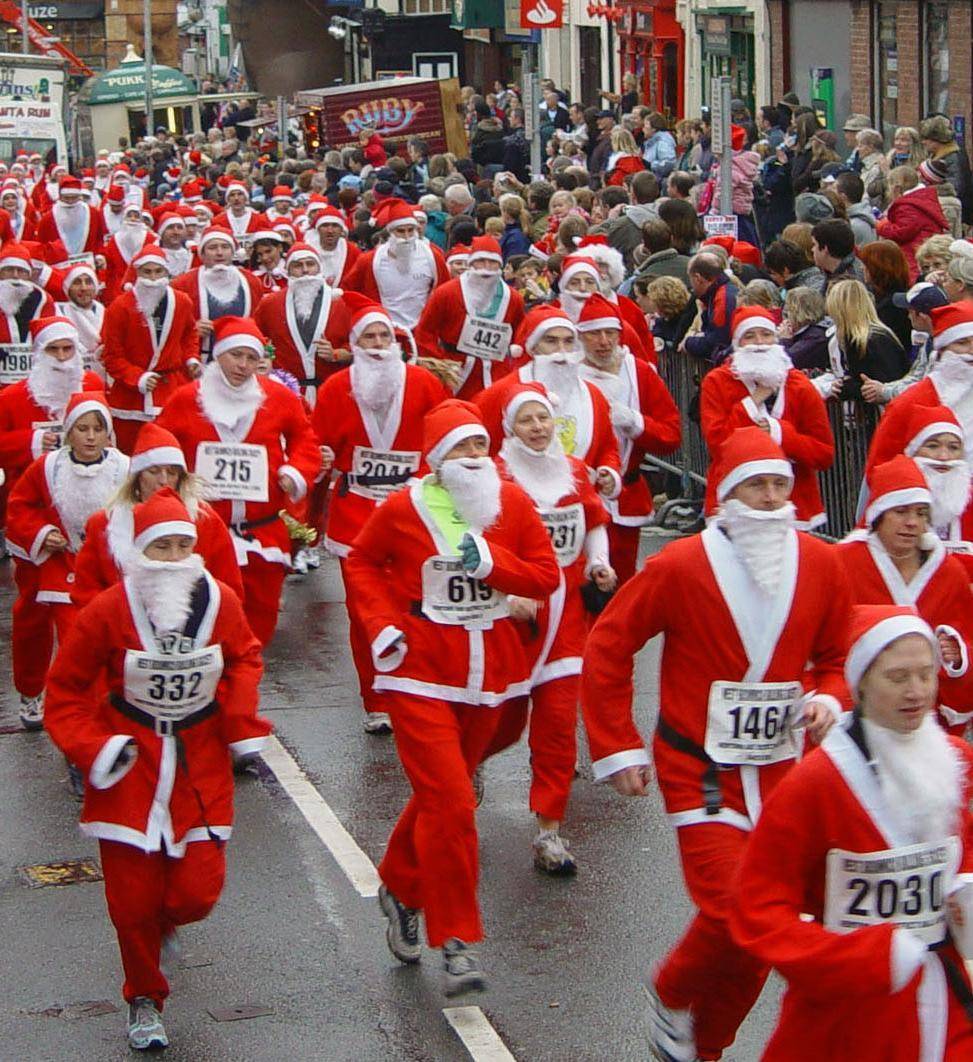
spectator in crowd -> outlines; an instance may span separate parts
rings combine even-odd
[[[962,204],[948,180],[948,169],[944,160],[924,159],[918,165],[917,170],[921,183],[935,189],[941,209],[948,222],[950,234],[955,238],[961,237],[963,231],[962,218]]]
[[[962,204],[962,220],[965,225],[973,224],[973,178],[968,157],[956,141],[954,131],[948,118],[943,115],[933,115],[922,122],[919,129],[922,146],[932,159],[943,162],[946,168],[946,177]]]
[[[688,286],[688,270],[690,259],[672,246],[672,235],[667,224],[661,218],[647,220],[642,228],[642,261],[638,268],[637,277],[651,277],[664,276],[675,277]]]
[[[731,322],[736,306],[736,293],[718,257],[708,250],[696,254],[691,260],[688,268],[690,287],[700,307],[700,324],[699,331],[685,338],[680,348],[687,354],[716,363],[729,347],[731,338]]]
[[[952,258],[948,264],[942,286],[949,298],[950,302],[973,301],[973,257],[960,255]]]
[[[612,151],[606,165],[606,181],[608,185],[621,186],[634,175],[645,170],[646,167],[632,134],[620,126],[613,129],[611,135]]]
[[[879,239],[862,248],[859,254],[864,270],[864,282],[874,298],[877,316],[895,335],[904,349],[908,350],[911,344],[912,327],[907,312],[894,297],[904,295],[911,285],[908,261],[899,245],[887,239]]]
[[[504,264],[514,255],[528,254],[532,242],[529,235],[530,219],[524,200],[518,195],[508,193],[499,199],[499,208],[503,223],[503,230],[500,239],[500,243]]]
[[[863,182],[867,196],[874,199],[875,193],[872,186],[876,180],[886,175],[889,171],[884,152],[884,140],[881,133],[874,129],[868,128],[859,131],[856,138],[857,149],[860,165],[859,175]]]
[[[912,127],[901,126],[896,128],[893,135],[892,146],[886,157],[887,170],[890,170],[903,165],[907,165],[917,169],[919,165],[926,157],[926,152],[922,145],[918,130]]]
[[[823,294],[825,279],[821,270],[816,266],[798,245],[786,239],[780,239],[769,245],[765,251],[764,264],[770,276],[779,287],[788,292],[799,287],[805,287]]]
[[[860,131],[871,127],[871,119],[865,114],[853,113],[848,116],[843,126],[845,148],[850,152],[845,161],[844,165],[851,172],[860,174],[861,168],[861,162],[858,151],[857,136]]]
[[[835,332],[831,357],[831,373],[818,379],[828,383],[830,396],[842,400],[861,399],[864,379],[882,382],[898,380],[908,369],[905,351],[891,330],[879,320],[871,296],[863,283],[853,279],[844,279],[830,286],[826,298],[826,311],[834,323]]]
[[[644,120],[643,131],[645,137],[642,155],[646,167],[650,169],[658,180],[662,181],[675,166],[676,154],[676,142],[669,129],[667,120],[663,114],[652,113]]]
[[[869,204],[863,201],[865,190],[864,183],[859,175],[850,171],[839,173],[834,183],[835,193],[845,208],[847,218],[852,228],[855,239],[855,246],[859,249],[876,239],[876,218]]]
[[[650,319],[652,333],[656,340],[656,349],[662,342],[662,348],[671,353],[676,350],[688,331],[696,314],[696,308],[684,284],[672,277],[653,277],[644,276],[636,278],[632,292],[638,304]]]
[[[818,291],[811,288],[798,286],[789,290],[783,311],[783,320],[780,331],[781,340],[795,367],[812,375],[825,371],[829,365],[827,328],[825,324],[825,300]]]
[[[811,231],[813,263],[823,272],[825,293],[836,283],[845,279],[863,280],[864,275],[860,261],[855,257],[854,232],[846,220],[834,219],[817,223]]]
[[[892,240],[902,247],[908,261],[911,282],[915,281],[919,271],[915,256],[915,250],[928,236],[949,232],[949,225],[944,215],[934,188],[920,184],[918,173],[912,167],[902,166],[891,171],[888,176],[888,186],[891,202],[885,217],[878,222],[876,232],[883,239]]]

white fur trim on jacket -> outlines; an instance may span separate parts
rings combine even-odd
[[[106,741],[99,752],[89,772],[88,781],[97,789],[103,790],[112,787],[133,767],[138,755],[137,748],[133,748],[128,762],[116,767],[118,757],[129,741],[135,740],[131,735],[115,734]]]
[[[404,638],[404,633],[396,627],[389,625],[384,628],[376,637],[372,643],[371,650],[374,666],[378,672],[389,672],[395,670],[402,663],[408,650]],[[386,653],[391,646],[395,646],[392,652]]]

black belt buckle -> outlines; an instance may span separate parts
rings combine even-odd
[[[154,720],[154,729],[156,734],[161,737],[173,737],[177,731],[177,721],[155,717]]]

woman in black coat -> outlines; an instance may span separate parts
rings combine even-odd
[[[883,382],[898,380],[905,375],[909,367],[906,351],[889,328],[879,320],[871,296],[863,284],[856,280],[845,280],[833,285],[826,296],[826,311],[835,323],[835,339],[839,349],[842,374],[833,385],[832,394],[842,400],[861,400],[862,377]]]

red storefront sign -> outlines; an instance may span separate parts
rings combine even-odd
[[[525,29],[548,29],[563,28],[563,0],[520,0],[520,28]]]

